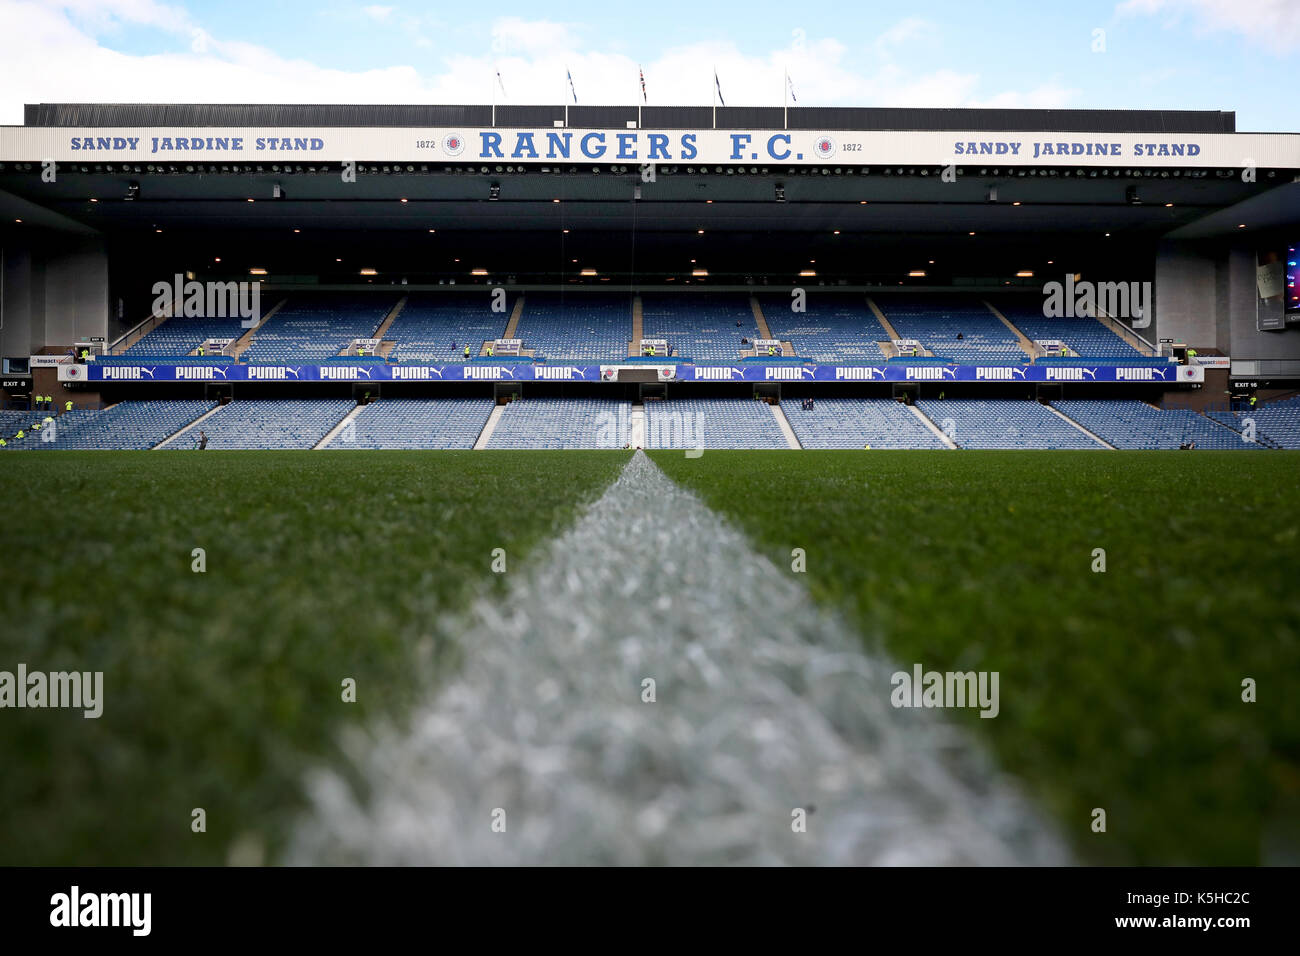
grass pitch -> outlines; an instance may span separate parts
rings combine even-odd
[[[630,456],[624,452],[208,452],[201,455],[103,451],[5,456],[0,465],[7,612],[0,630],[0,669],[104,671],[104,713],[97,721],[72,710],[0,710],[0,864],[222,864],[233,840],[272,861],[297,808],[303,769],[333,755],[342,725],[402,713],[454,663],[454,651],[433,640],[431,623],[478,592],[503,585],[491,568],[493,548],[504,548],[508,570],[521,567],[536,544],[569,523],[580,504],[599,495]],[[207,833],[191,832],[192,809],[206,810]],[[343,703],[341,682],[356,680],[357,703]],[[206,551],[206,573],[192,571],[196,547]]]
[[[0,864],[222,863],[232,842],[272,862],[300,805],[303,770],[334,759],[341,727],[403,713],[456,665],[455,650],[434,639],[432,621],[505,582],[490,570],[492,548],[504,548],[512,572],[618,474],[625,452],[208,452],[202,455],[121,452],[6,456],[0,463],[9,610],[0,629],[0,670],[104,670],[104,715],[88,721],[77,711],[0,711]],[[982,452],[707,452],[699,459],[654,452],[661,467],[734,521],[779,568],[790,568],[793,547],[808,552],[803,585],[860,629],[869,647],[928,670],[998,670],[1002,712],[993,720],[955,712],[1055,815],[1084,861],[1156,863],[1248,863],[1286,858],[1288,821],[1300,819],[1300,590],[1294,585],[1300,456],[1292,453]],[[1241,680],[1258,680],[1258,703],[1241,702]],[[191,833],[191,810],[207,810],[207,833]],[[345,676],[357,680],[357,704],[340,701]],[[1089,829],[1096,806],[1107,810],[1106,834]],[[191,571],[194,548],[206,549],[206,573]],[[1106,549],[1106,573],[1092,572],[1095,548]],[[761,595],[742,613],[761,614]]]
[[[651,455],[669,474],[743,527],[779,568],[790,569],[794,547],[807,550],[805,582],[815,597],[845,612],[870,642],[908,670],[917,661],[928,670],[991,670],[1001,674],[1001,714],[990,721],[967,709],[954,714],[992,745],[1004,768],[1022,777],[1052,811],[1083,861],[1210,864],[1280,862],[1296,852],[1294,821],[1300,818],[1300,600],[1294,558],[1300,545],[1299,453],[1165,452],[707,452],[698,460],[667,452]],[[1242,702],[1242,679],[1258,681],[1258,703]],[[1091,831],[1093,808],[1106,809],[1106,833]],[[1106,573],[1092,571],[1097,548],[1105,549]]]

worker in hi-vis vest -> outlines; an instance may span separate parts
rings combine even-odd
[[[769,345],[767,348],[767,353],[769,356],[773,356],[776,354],[773,346]]]
[[[73,408],[73,401],[69,400],[65,402],[65,406],[64,411],[69,413]]]
[[[19,440],[25,438],[25,431],[20,428],[15,436],[15,440]]]
[[[494,348],[492,344],[488,344],[486,348],[486,354],[490,357],[494,355]]]
[[[200,345],[197,350],[197,355],[201,357],[205,356],[205,350],[203,345]]]
[[[470,357],[470,346],[466,345],[463,352],[465,358],[467,361]]]

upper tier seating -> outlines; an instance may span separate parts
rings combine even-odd
[[[175,317],[165,321],[124,351],[123,355],[130,359],[138,356],[177,357],[184,356],[210,339],[237,339],[248,330],[243,327],[241,318],[193,318]]]
[[[1159,410],[1138,400],[1059,400],[1052,405],[1118,449],[1178,449],[1183,442],[1194,441],[1198,449],[1260,449],[1263,445],[1245,442],[1231,430],[1187,409]]]
[[[873,299],[902,339],[917,339],[937,356],[948,357],[964,362],[995,361],[1027,362],[1029,358],[1019,344],[1015,335],[976,298],[947,295],[918,296],[914,295],[878,295]]]
[[[487,444],[488,449],[531,449],[622,448],[629,441],[630,403],[622,400],[597,398],[577,400],[550,398],[531,398],[512,401],[506,406]]]
[[[1096,449],[1105,447],[1034,400],[1008,400],[948,399],[944,400],[921,400],[916,403],[960,448],[987,449]]]
[[[223,406],[197,426],[193,426],[164,447],[168,449],[191,449],[195,447],[200,429],[205,432],[209,440],[208,449],[311,449],[356,405],[351,399],[324,399],[304,400],[282,399],[235,400]]]
[[[888,334],[867,305],[865,295],[816,291],[808,290],[805,313],[791,312],[791,297],[764,295],[760,297],[760,304],[770,330],[777,339],[791,342],[797,355],[822,362],[849,361],[878,361],[884,356],[878,343],[890,339]]]
[[[389,294],[343,294],[306,293],[292,295],[285,305],[253,333],[252,341],[241,357],[245,362],[319,362],[337,354],[356,338],[370,338],[397,302],[397,297]]]
[[[667,340],[669,348],[676,351],[677,357],[687,359],[733,361],[740,357],[742,337],[752,342],[760,334],[747,296],[740,293],[697,294],[693,293],[646,293],[642,296],[643,338]]]
[[[467,449],[473,447],[493,408],[493,401],[489,398],[470,399],[385,399],[364,405],[352,421],[351,435],[346,427],[325,447],[331,449]]]
[[[383,337],[397,342],[389,356],[389,360],[416,363],[464,361],[464,347],[469,345],[471,357],[478,355],[484,342],[501,337],[514,307],[516,296],[506,295],[504,312],[492,312],[493,296],[486,286],[480,293],[413,293]]]
[[[805,409],[796,398],[783,401],[782,408],[802,447],[810,449],[861,449],[868,445],[873,449],[934,449],[947,447],[906,406],[891,398],[816,398],[813,409]]]
[[[589,360],[602,361],[621,360],[627,357],[633,326],[631,296],[626,294],[604,293],[567,294],[529,291],[525,298],[524,309],[515,335],[538,357],[554,360]]]
[[[1028,302],[999,300],[993,303],[1005,316],[1031,340],[1061,340],[1075,353],[1085,358],[1138,358],[1141,353],[1096,319],[1088,317],[1063,318],[1048,318],[1042,315],[1042,301]]]
[[[674,398],[668,401],[645,402],[646,420],[646,448],[688,449],[693,448],[731,449],[788,448],[785,437],[770,408],[766,403],[752,399],[692,399]]]

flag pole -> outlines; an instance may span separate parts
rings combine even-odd
[[[783,85],[783,129],[788,130],[788,93],[789,87],[788,68],[786,68],[784,77],[785,81]]]
[[[568,95],[562,93],[564,106],[564,125],[566,129],[569,127],[569,112]],[[566,81],[570,74],[566,64]]]
[[[713,94],[712,101],[713,105],[712,114],[712,127],[716,130],[717,89],[718,83],[717,78],[716,65],[713,68],[715,83],[712,85],[713,89]]]

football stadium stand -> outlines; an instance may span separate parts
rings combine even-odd
[[[622,448],[629,440],[631,404],[626,401],[596,398],[580,400],[549,398],[533,398],[512,401],[507,404],[487,444],[488,449],[519,449],[542,448],[568,449],[589,448]]]
[[[783,449],[789,446],[770,406],[764,402],[753,399],[718,398],[714,399],[674,399],[667,401],[646,402],[646,448],[686,449],[695,448],[730,449]]]
[[[187,429],[162,447],[169,449],[193,449],[197,444],[199,430],[204,431],[209,439],[208,449],[312,449],[356,404],[349,399],[292,400],[288,399],[235,400],[221,407],[202,422]]]
[[[346,428],[324,447],[331,449],[468,449],[473,447],[494,406],[490,398],[475,399],[384,399],[363,406],[352,421],[350,431]]]
[[[892,398],[817,398],[809,410],[796,401],[787,400],[782,403],[782,408],[802,447],[810,449],[861,449],[869,445],[872,449],[937,449],[947,447],[908,408]]]
[[[1138,400],[1059,400],[1052,403],[1054,407],[1119,449],[1177,449],[1185,443],[1194,442],[1197,449],[1259,449],[1264,445],[1244,441],[1230,429],[1188,409],[1161,410]]]
[[[336,355],[355,338],[370,338],[398,301],[395,297],[386,295],[306,294],[292,296],[285,305],[253,333],[251,342],[240,358],[248,362],[319,362]]]
[[[74,410],[57,417],[54,424],[56,439],[49,442],[38,442],[33,446],[45,450],[83,449],[120,450],[132,449],[137,450],[149,449],[216,406],[216,401],[194,400],[171,401],[125,401],[103,410]]]
[[[882,295],[875,298],[876,304],[902,338],[917,340],[937,356],[972,362],[1025,362],[1029,360],[1013,332],[976,298],[945,296],[906,296]]]
[[[1261,405],[1252,410],[1209,412],[1209,417],[1241,434],[1245,430],[1247,421],[1254,421],[1254,440],[1269,447],[1300,449],[1300,396],[1282,401]]]
[[[643,338],[664,339],[679,358],[700,360],[735,361],[743,348],[742,337],[752,341],[760,335],[747,295],[731,294],[700,295],[688,293],[646,293],[642,295]]]
[[[797,356],[824,362],[845,361],[879,361],[884,357],[878,342],[889,340],[890,336],[871,311],[862,294],[822,293],[814,290],[806,299],[806,312],[796,313],[791,311],[792,298],[767,295],[760,297],[760,304],[770,330],[777,339],[791,342]]]
[[[175,317],[165,321],[147,333],[122,353],[131,361],[138,361],[142,358],[183,357],[210,339],[237,339],[247,331],[242,325],[241,318],[191,318]]]
[[[1033,306],[997,300],[993,305],[1031,340],[1060,340],[1076,355],[1086,358],[1105,358],[1128,359],[1141,357],[1141,353],[1096,319],[1089,317],[1071,317],[1048,318],[1043,316],[1041,303]]]
[[[401,362],[439,362],[464,361],[463,348],[468,345],[472,356],[478,355],[485,341],[501,337],[515,303],[515,297],[507,296],[505,313],[492,312],[490,295],[485,291],[477,293],[412,294],[383,337],[396,343],[388,358]]]
[[[632,337],[632,301],[628,294],[594,293],[567,295],[559,293],[533,292],[526,295],[524,309],[514,337],[522,339],[525,348],[533,350],[536,356],[556,360],[589,360],[600,361],[621,360],[627,357],[629,343]]]
[[[1104,446],[1036,401],[1030,400],[1009,400],[947,399],[918,401],[917,406],[961,448],[1010,449],[1097,449]]]

